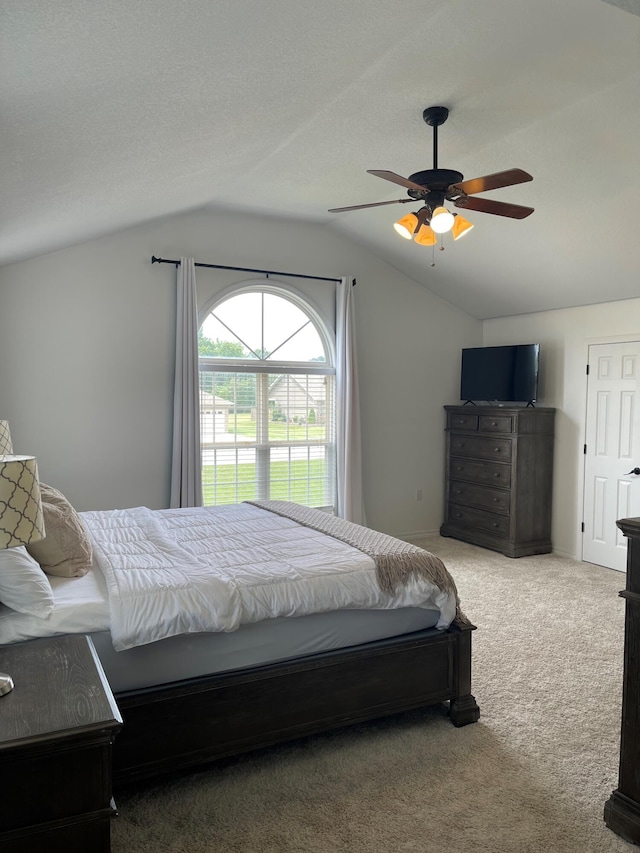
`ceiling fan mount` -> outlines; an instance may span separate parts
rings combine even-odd
[[[448,107],[440,106],[427,107],[423,112],[423,118],[426,124],[432,127],[437,127],[442,125],[447,120],[449,113]]]
[[[461,172],[455,170],[438,168],[438,128],[448,119],[449,109],[443,106],[431,106],[423,110],[423,118],[426,124],[433,128],[433,168],[413,173],[407,178],[387,170],[366,170],[371,174],[406,188],[408,198],[330,209],[329,212],[342,212],[399,203],[422,202],[432,211],[443,205],[445,199],[452,202],[454,206],[480,212],[516,219],[522,219],[530,215],[534,209],[529,207],[482,198],[471,198],[476,194],[525,182],[532,180],[532,176],[521,169],[511,169],[465,181]],[[420,225],[424,223],[421,218]]]

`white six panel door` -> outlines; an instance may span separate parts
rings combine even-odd
[[[626,569],[627,543],[615,524],[617,519],[640,516],[640,476],[628,472],[640,466],[640,398],[638,381],[640,374],[640,342],[593,345],[589,347],[589,369],[587,396],[583,553],[583,560],[622,571]]]

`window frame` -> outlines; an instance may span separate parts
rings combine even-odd
[[[198,329],[200,330],[208,317],[219,305],[244,293],[270,294],[288,301],[297,307],[311,322],[323,346],[325,362],[315,362],[210,356],[198,356],[199,373],[204,365],[205,371],[255,374],[257,387],[260,374],[333,376],[331,423],[332,439],[326,445],[326,464],[331,466],[332,504],[320,508],[335,512],[337,499],[335,381],[336,370],[335,361],[336,350],[335,329],[326,320],[307,294],[302,294],[283,282],[256,280],[233,285],[214,295],[198,313]],[[243,445],[255,448],[256,484],[270,487],[269,456],[271,448],[314,446],[317,442],[292,441],[264,442],[259,445],[257,441]],[[204,449],[201,439],[201,467],[204,468]],[[233,447],[242,446],[242,443],[234,442]]]

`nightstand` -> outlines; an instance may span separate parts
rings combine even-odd
[[[0,646],[0,670],[9,673],[15,682],[14,690],[0,698],[0,772],[2,776],[2,794],[0,798],[0,850],[4,853],[108,853],[110,849],[110,820],[116,814],[111,792],[111,751],[114,738],[123,722],[90,637],[69,635],[9,646]]]

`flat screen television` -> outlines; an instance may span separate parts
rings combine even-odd
[[[532,403],[537,399],[539,355],[540,344],[526,344],[520,345],[468,348],[462,349],[461,386],[460,397],[462,401],[503,402],[523,402]]]

